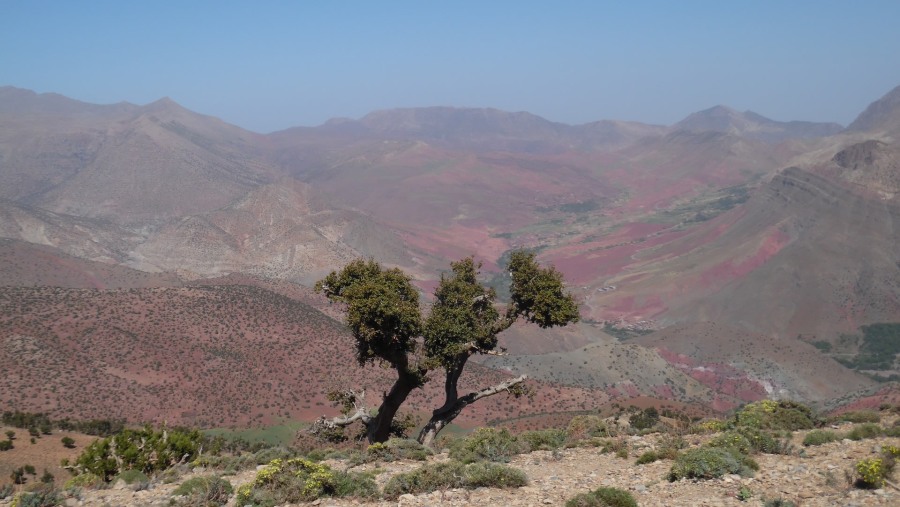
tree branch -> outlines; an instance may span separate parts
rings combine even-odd
[[[462,397],[467,399],[467,403],[470,404],[480,399],[494,395],[504,391],[509,392],[511,388],[524,382],[528,378],[525,374],[508,380],[494,386],[483,389],[480,391]]]

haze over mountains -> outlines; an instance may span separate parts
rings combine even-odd
[[[109,377],[104,393],[123,389],[149,412],[126,416],[221,424],[269,421],[276,416],[307,417],[325,389],[295,373],[316,364],[341,371],[355,368],[346,355],[330,353],[311,338],[295,342],[291,360],[254,353],[308,336],[304,322],[329,327],[329,347],[340,351],[350,338],[332,319],[335,310],[288,281],[308,285],[353,258],[370,256],[413,273],[426,298],[448,262],[470,254],[484,262],[485,277],[503,289],[503,254],[515,248],[531,248],[562,271],[581,301],[584,322],[573,328],[548,332],[514,328],[504,337],[512,356],[487,361],[482,377],[525,372],[560,389],[561,410],[583,409],[616,397],[649,396],[723,409],[773,393],[816,403],[876,387],[874,381],[839,364],[808,342],[835,343],[863,325],[900,319],[900,86],[872,104],[846,129],[837,124],[774,120],[720,106],[698,112],[669,127],[609,119],[577,126],[554,123],[524,112],[440,107],[376,111],[358,120],[343,119],[261,135],[188,110],[165,98],[147,105],[92,105],[57,96],[2,86],[0,108],[0,269],[2,372],[10,385],[0,403],[19,409],[68,411],[74,401],[52,394],[99,370]],[[227,377],[235,366],[202,370],[211,354],[251,369],[267,363],[284,387],[303,382],[304,411],[262,396],[258,405],[234,408],[241,416],[230,420],[205,405],[224,401],[194,399],[197,411],[164,402],[147,405],[148,393],[175,393],[180,385],[215,391],[194,381],[200,370],[226,393],[250,377]],[[215,303],[244,297],[249,301],[277,301],[270,314],[262,302],[252,312],[234,309],[217,335],[212,321],[223,319]],[[36,378],[12,365],[33,364],[46,353],[46,390],[21,389]],[[154,347],[161,346],[189,362],[160,377]],[[632,343],[611,337],[603,324],[659,331]],[[121,364],[99,353],[125,347],[137,352]],[[229,275],[243,277],[233,290],[204,280]],[[502,417],[502,413],[484,408],[468,421]],[[550,398],[538,399],[533,411],[549,410]],[[192,300],[217,311],[191,312]],[[129,317],[134,304],[154,311]],[[77,350],[78,369],[65,360]],[[303,308],[297,318],[283,308]],[[823,366],[836,373],[819,379]]]

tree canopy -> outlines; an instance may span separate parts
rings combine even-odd
[[[373,442],[387,440],[394,416],[411,391],[425,384],[429,370],[443,369],[445,376],[445,400],[421,431],[419,441],[427,444],[468,405],[484,397],[503,392],[519,395],[526,376],[516,377],[500,384],[460,396],[457,387],[467,361],[473,354],[497,354],[498,335],[520,318],[543,328],[566,325],[579,319],[578,308],[573,296],[565,290],[562,275],[552,267],[542,267],[536,261],[533,253],[518,251],[511,254],[509,265],[511,302],[504,308],[498,308],[495,290],[485,286],[478,280],[480,264],[470,257],[451,263],[451,271],[443,275],[434,294],[434,302],[427,317],[423,316],[416,291],[409,276],[398,269],[385,269],[373,260],[356,260],[316,284],[316,289],[332,299],[346,304],[347,323],[357,342],[357,358],[361,366],[379,359],[394,369],[398,376],[390,392],[385,395],[375,417],[368,413],[354,390],[344,395],[344,417],[320,421],[318,425],[332,428],[360,420],[366,426],[368,439]]]

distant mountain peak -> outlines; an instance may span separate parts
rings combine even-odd
[[[867,131],[879,129],[900,131],[900,86],[899,85],[882,97],[869,105],[850,125],[847,130],[852,131]]]
[[[727,106],[718,105],[711,108],[694,113],[674,125],[675,129],[699,132],[709,131],[726,133],[769,142],[779,142],[793,138],[807,138],[827,136],[840,132],[843,128],[835,123],[822,123],[798,121],[782,122],[771,119],[749,110],[742,112],[737,111]]]

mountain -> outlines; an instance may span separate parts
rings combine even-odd
[[[823,137],[835,134],[843,130],[841,125],[834,123],[821,123],[801,121],[782,122],[769,119],[751,111],[739,112],[725,106],[719,105],[690,115],[673,126],[674,129],[682,129],[697,132],[703,132],[707,131],[728,133],[751,139],[759,140],[771,143],[775,143],[790,139],[799,139]]]
[[[89,218],[100,218],[123,224],[163,220],[185,214],[205,211],[226,205],[255,186],[272,180],[278,172],[263,160],[256,135],[210,117],[192,113],[166,98],[142,107],[125,104],[110,106],[89,105],[51,94],[37,95],[27,91],[4,88],[0,98],[0,177],[0,197],[50,211]]]
[[[889,92],[884,96],[871,104],[848,126],[848,131],[857,132],[861,132],[884,131],[896,134],[900,131],[900,85]]]

